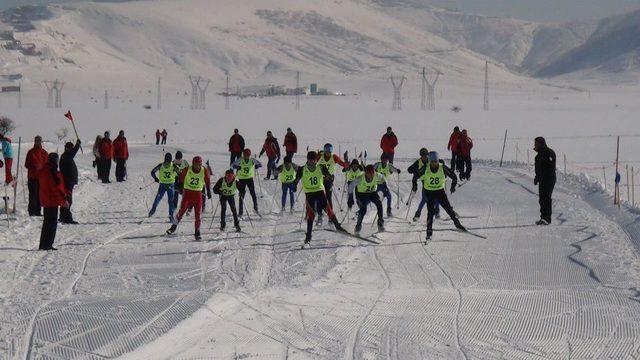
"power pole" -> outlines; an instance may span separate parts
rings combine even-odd
[[[486,61],[485,64],[485,70],[484,91],[484,111],[489,111],[489,76],[488,61]]]
[[[189,76],[189,80],[191,84],[192,88],[191,95],[191,102],[190,107],[193,111],[194,110],[198,109],[199,105],[199,89],[198,84],[200,80],[200,77],[197,77]]]
[[[47,108],[62,108],[62,90],[65,83],[57,80],[51,81],[45,81],[44,83],[48,93],[47,102]]]
[[[404,75],[397,77],[393,77],[395,76],[391,74],[390,79],[394,90],[394,94],[392,107],[392,111],[400,111],[402,108],[401,99],[401,95],[402,87],[406,79]]]
[[[229,75],[227,72],[226,76],[226,80],[225,97],[225,110],[229,110],[230,109],[229,94],[230,96],[229,83]]]
[[[108,100],[108,92],[109,91],[105,90],[104,95],[104,109],[108,109],[109,105]]]
[[[423,66],[422,73],[422,91],[421,106],[421,110],[428,110],[435,111],[435,93],[436,85],[440,75],[443,74],[438,70],[431,72],[427,72]]]
[[[18,108],[21,109],[22,107],[22,84],[20,81],[19,85],[18,98]]]
[[[296,98],[295,103],[295,107],[296,111],[299,111],[300,109],[300,73],[299,70],[296,74],[296,83],[295,96]]]
[[[157,110],[160,110],[161,108],[161,77],[158,77],[157,88]]]

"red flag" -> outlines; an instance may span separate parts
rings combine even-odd
[[[73,119],[73,117],[70,110],[64,115],[64,116],[70,120],[71,122],[75,121]]]

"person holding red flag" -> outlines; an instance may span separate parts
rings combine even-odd
[[[206,168],[202,166],[203,162],[201,156],[195,156],[192,161],[192,165],[184,169],[180,175],[179,182],[183,183],[183,197],[176,221],[166,232],[169,235],[175,233],[177,227],[187,210],[192,207],[194,208],[195,218],[195,240],[201,240],[200,230],[202,209],[203,205],[202,193],[203,189],[206,190],[207,199],[211,199],[211,190],[209,173]]]

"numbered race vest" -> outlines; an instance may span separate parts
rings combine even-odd
[[[181,173],[183,169],[184,169],[189,166],[189,162],[185,160],[180,160],[182,161],[176,162],[174,160],[174,164],[177,168],[179,173]]]
[[[227,182],[223,179],[220,189],[220,191],[221,195],[226,196],[235,196],[237,192],[237,187],[235,179],[231,184],[227,184]]]
[[[185,178],[183,188],[192,191],[200,192],[203,190],[205,183],[205,169],[201,168],[199,173],[194,173],[192,167],[189,167]]]
[[[345,173],[346,180],[350,183],[358,177],[363,174],[363,173],[364,172],[359,169],[355,171],[354,171],[350,169]]]
[[[366,177],[364,174],[360,176],[360,181],[356,187],[357,193],[363,194],[364,193],[373,193],[377,192],[378,182],[377,176],[375,176],[370,180],[372,181],[367,181]]]
[[[304,193],[311,193],[325,190],[323,182],[323,174],[322,170],[320,166],[316,166],[314,171],[310,170],[306,164],[303,170],[302,178],[302,182]]]
[[[237,174],[238,179],[250,179],[254,178],[255,172],[255,165],[254,161],[250,158],[247,162],[243,159],[241,159],[239,164],[239,168]]]
[[[333,156],[334,155],[331,155],[329,160],[325,159],[324,153],[320,156],[320,159],[317,163],[318,166],[321,166],[326,167],[330,175],[334,176],[336,163]]]
[[[292,166],[288,171],[284,165],[279,175],[279,179],[282,184],[290,184],[294,182],[296,178],[296,171],[294,167]]]
[[[175,170],[175,169],[172,163],[170,163],[167,165],[163,164],[159,169],[158,172],[159,178],[159,182],[162,184],[174,184],[177,176],[178,175]]]
[[[381,184],[386,183],[389,179],[390,174],[391,176],[391,172],[389,163],[387,163],[386,168],[385,166],[384,168],[382,163],[380,163],[376,170],[377,173],[383,175],[384,179],[384,181],[380,181]]]
[[[432,191],[442,190],[446,188],[445,187],[446,177],[444,171],[444,167],[441,163],[438,170],[434,173],[432,171],[430,166],[427,166],[425,173],[421,178],[422,178],[425,190]]]

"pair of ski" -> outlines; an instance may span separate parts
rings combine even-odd
[[[362,241],[376,245],[379,245],[380,243],[367,237],[352,233],[349,232],[345,230],[323,229],[321,230],[335,233],[356,239]],[[301,248],[302,250],[311,248],[310,247],[310,243],[306,242],[302,244]],[[374,237],[375,235],[379,233],[380,232],[375,232],[369,237]]]
[[[457,232],[483,239],[487,239],[488,238],[484,236],[474,232],[470,231],[467,229],[463,230],[455,228],[456,229],[442,229],[445,231],[450,231]],[[431,237],[427,237],[424,242],[424,245],[428,245],[432,240]]]

